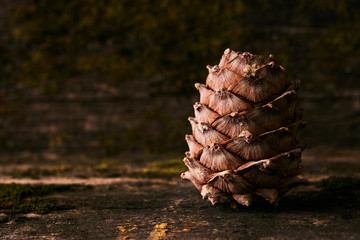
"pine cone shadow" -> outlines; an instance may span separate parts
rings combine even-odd
[[[312,211],[316,212],[337,211],[360,210],[360,205],[357,200],[360,199],[360,178],[350,177],[331,177],[312,184],[315,189],[309,190],[304,189],[300,190],[295,189],[284,196],[279,205],[279,210],[290,211]]]
[[[322,212],[332,210],[351,209],[355,209],[360,210],[360,207],[358,203],[358,199],[360,198],[360,192],[356,191],[343,193],[339,192],[333,192],[325,190],[319,190],[321,191],[300,192],[295,195],[286,196],[280,203],[279,210],[290,211],[299,211],[297,210],[309,211]]]
[[[341,217],[350,219],[354,217],[355,213],[360,211],[360,205],[358,201],[360,198],[360,178],[346,177],[330,177],[330,178],[304,186],[296,187],[286,194],[279,202],[277,207],[270,204],[262,198],[256,197],[252,206],[249,208],[242,206],[238,206],[238,211],[262,212],[266,211],[283,212],[302,212],[325,213],[329,212],[334,213],[340,213]],[[229,202],[222,202],[216,205],[219,209],[229,209]]]

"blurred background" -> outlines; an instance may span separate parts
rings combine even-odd
[[[301,136],[308,145],[307,153],[322,155],[341,155],[352,154],[360,149],[360,2],[355,0],[330,0],[326,1],[308,0],[278,1],[259,0],[200,1],[194,0],[175,1],[165,0],[79,0],[75,1],[59,0],[0,0],[0,158],[8,163],[20,161],[56,161],[66,158],[78,160],[109,158],[138,161],[154,158],[182,157],[187,148],[184,135],[192,130],[186,118],[193,115],[192,105],[199,97],[193,83],[200,82],[204,83],[207,75],[206,65],[216,65],[226,48],[265,55],[274,54],[286,69],[290,79],[302,79],[302,86],[298,94],[304,110],[304,119],[309,123]]]

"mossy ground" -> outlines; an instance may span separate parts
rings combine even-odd
[[[304,179],[309,179],[309,184],[297,186],[287,193],[276,208],[272,206],[262,199],[257,199],[251,207],[240,207],[234,210],[229,207],[229,202],[224,200],[214,207],[210,202],[202,200],[201,195],[190,182],[180,180],[179,174],[186,170],[181,159],[171,158],[133,163],[121,163],[115,159],[99,159],[85,164],[59,164],[67,168],[54,166],[49,168],[42,166],[42,171],[35,171],[37,180],[30,179],[27,175],[13,180],[23,182],[28,180],[34,182],[43,182],[42,185],[0,184],[0,223],[0,231],[4,239],[27,239],[32,238],[57,239],[126,239],[130,237],[136,239],[148,239],[160,237],[164,239],[279,239],[311,239],[315,236],[325,239],[358,239],[360,235],[357,224],[360,218],[358,200],[360,196],[358,164],[353,157],[346,161],[337,162],[324,159],[320,165],[317,157],[309,158],[305,156],[303,160],[305,166]],[[68,176],[77,179],[80,169],[85,178],[82,185],[57,185],[47,184],[47,180],[55,178],[64,179]],[[105,178],[112,181],[101,184],[94,182]],[[116,173],[125,178],[108,178]],[[49,171],[54,175],[46,175]]]
[[[210,202],[202,200],[200,195],[190,182],[184,181],[157,181],[158,179],[145,179],[133,181],[128,178],[125,182],[115,184],[98,186],[85,192],[77,191],[64,191],[57,194],[66,197],[73,205],[73,209],[69,210],[53,211],[49,214],[26,218],[0,225],[0,230],[4,239],[28,239],[36,237],[38,239],[69,239],[235,239],[313,239],[315,235],[322,239],[358,239],[360,235],[357,224],[360,217],[360,209],[357,202],[360,196],[358,191],[354,191],[345,193],[329,191],[324,188],[311,185],[295,188],[285,195],[277,208],[273,207],[265,201],[256,201],[253,206],[232,209],[225,200],[217,205],[212,206]],[[358,181],[358,177],[351,180]],[[351,187],[358,186],[351,183]],[[326,181],[332,181],[330,177]]]
[[[163,178],[168,179],[178,177],[186,168],[181,159],[174,159],[163,161],[152,162],[144,165],[144,167],[132,168],[131,166],[121,164],[114,159],[102,159],[94,163],[73,165],[70,164],[40,168],[36,167],[23,169],[15,169],[9,173],[14,179],[25,178],[40,180],[49,177],[65,177],[73,175],[79,178],[89,178],[93,176],[108,178],[126,177],[141,178]],[[53,194],[61,194],[67,192],[71,192],[91,188],[90,186],[70,185],[64,185],[44,184],[40,185],[18,184],[12,183],[10,184],[0,184],[0,212],[7,214],[2,216],[0,220],[5,221],[18,218],[19,214],[33,213],[40,214],[44,214],[52,212],[56,210],[62,210],[72,208],[71,203],[50,197]]]
[[[0,212],[5,213],[10,219],[14,218],[18,214],[33,213],[40,214],[44,214],[49,213],[55,210],[62,210],[72,208],[70,203],[47,197],[47,196],[52,194],[78,190],[84,189],[89,187],[74,185],[40,185],[18,184],[13,183],[9,184],[0,184]]]
[[[40,177],[47,176],[53,176],[59,173],[64,173],[72,170],[73,168],[72,166],[62,165],[59,166],[46,168],[39,169],[41,168],[36,168],[18,169],[14,170],[11,172],[11,176],[15,178],[26,178],[39,179]]]
[[[79,178],[102,177],[108,178],[127,177],[166,178],[170,178],[178,176],[187,169],[181,159],[173,159],[162,161],[156,161],[145,164],[141,166],[134,166],[134,164],[125,164],[115,159],[100,159],[93,163],[73,164],[64,164],[56,166],[43,167],[32,167],[24,169],[14,169],[7,174],[14,178],[23,178],[40,179],[45,177],[58,176],[58,177],[65,176],[75,176]]]
[[[181,159],[174,159],[169,161],[161,162],[155,162],[151,163],[140,172],[134,173],[135,177],[136,175],[146,177],[163,177],[170,178],[175,176],[179,176],[182,172],[186,171],[186,167]]]

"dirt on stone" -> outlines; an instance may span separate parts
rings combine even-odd
[[[254,206],[249,208],[240,206],[236,209],[231,208],[227,199],[214,206],[207,200],[203,200],[198,192],[190,182],[180,180],[176,173],[171,177],[127,177],[109,178],[103,177],[83,179],[76,178],[42,177],[38,179],[20,178],[7,178],[7,182],[38,184],[46,185],[55,183],[60,184],[76,184],[93,186],[72,191],[55,192],[45,196],[44,199],[55,199],[60,202],[68,202],[71,208],[52,211],[46,214],[23,213],[12,216],[1,214],[0,239],[194,239],[360,239],[360,231],[358,225],[360,218],[359,193],[360,166],[357,156],[342,157],[341,161],[333,157],[320,161],[314,156],[305,155],[302,162],[305,167],[303,178],[310,182],[294,188],[284,196],[276,208],[261,199],[256,199]]]

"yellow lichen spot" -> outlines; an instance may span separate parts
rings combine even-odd
[[[127,240],[134,239],[132,234],[129,233],[132,231],[137,229],[139,228],[135,225],[131,225],[130,223],[127,223],[126,226],[118,226],[117,229],[119,229],[121,231],[121,235],[117,237],[117,240]]]
[[[167,223],[163,223],[155,225],[153,230],[150,234],[149,238],[147,239],[152,240],[160,240],[165,238],[169,229]]]
[[[123,233],[127,232],[127,229],[123,226],[118,226],[117,228]]]

